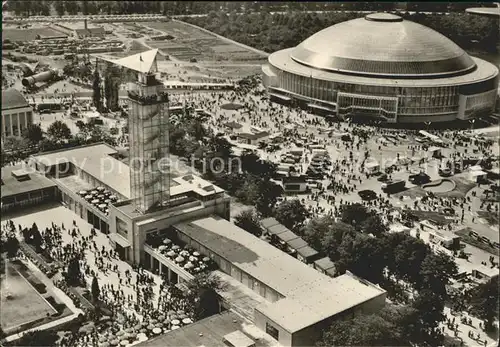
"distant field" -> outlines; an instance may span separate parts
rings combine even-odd
[[[130,55],[139,53],[150,50],[149,49],[149,48],[145,46],[141,43],[135,40],[131,43],[130,49],[126,54],[126,55]]]
[[[8,39],[12,41],[26,41],[35,40],[37,35],[48,36],[59,36],[64,35],[60,32],[49,28],[33,28],[31,29],[2,29],[2,40]]]
[[[255,52],[248,50],[238,45],[227,42],[201,30],[180,22],[168,21],[170,22],[144,22],[145,26],[159,30],[174,37],[172,40],[154,41],[147,42],[149,45],[160,49],[164,52],[180,60],[188,61],[193,58],[199,61],[249,61],[262,60],[263,58]]]
[[[32,286],[10,263],[7,268],[7,274],[2,281],[1,288],[1,325],[3,330],[9,330],[23,324],[44,318],[57,312],[52,306],[48,304],[36,290]],[[11,297],[6,296],[11,295]]]

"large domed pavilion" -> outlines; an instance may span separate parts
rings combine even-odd
[[[264,82],[272,100],[297,104],[324,114],[346,117],[361,115],[394,123],[436,122],[471,118],[492,112],[496,101],[498,81],[498,68],[488,62],[471,56],[448,38],[429,28],[389,13],[373,13],[364,17],[340,23],[322,30],[311,36],[295,47],[279,51],[270,55],[267,64],[263,66]]]

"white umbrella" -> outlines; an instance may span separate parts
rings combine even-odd
[[[158,249],[159,251],[163,251],[163,250],[167,249],[167,247],[163,245],[159,246]]]
[[[191,261],[197,261],[198,259],[194,256],[190,256],[189,259]]]
[[[194,266],[191,262],[187,262],[184,266],[184,268],[189,269],[194,267]]]
[[[167,245],[171,243],[172,241],[169,239],[167,238],[163,240],[163,244]]]
[[[171,329],[172,330],[180,329],[179,328],[179,326],[177,325],[173,325]]]
[[[174,250],[178,250],[180,247],[181,246],[175,245],[171,248]]]
[[[162,331],[162,329],[160,328],[155,328],[154,330],[153,328],[153,333],[157,335],[161,333]]]
[[[78,193],[81,195],[85,195],[88,193],[86,192],[88,191],[82,190]]]
[[[167,255],[171,257],[175,256],[177,254],[175,252],[171,250],[172,251],[167,252]]]
[[[119,345],[126,346],[130,344],[128,340],[123,340],[119,343],[121,344]]]
[[[193,251],[193,256],[197,257],[200,256],[200,253],[199,253],[195,251],[194,253]]]
[[[185,250],[184,250],[180,252],[180,255],[183,256],[189,256],[189,252]]]
[[[138,334],[137,335],[137,340],[143,342],[141,341],[146,341],[148,339],[146,334],[144,333],[140,333]]]
[[[179,263],[184,261],[184,258],[180,256],[176,258],[175,261]]]
[[[178,326],[180,323],[180,321],[176,319],[175,320],[171,320],[173,321],[171,322],[173,326],[177,326],[176,325]]]
[[[183,324],[191,324],[193,321],[189,318],[184,318],[182,321]]]

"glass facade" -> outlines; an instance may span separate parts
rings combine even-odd
[[[322,80],[314,77],[313,69],[311,69],[311,76],[302,76],[282,70],[269,64],[263,71],[269,73],[267,80],[275,79],[272,81],[268,81],[266,87],[276,86],[275,90],[281,90],[281,93],[311,99],[317,99],[332,103],[337,103],[338,114],[344,116],[361,114],[366,115],[382,116],[386,118],[395,120],[397,116],[403,116],[408,120],[413,117],[458,115],[459,109],[459,98],[460,94],[468,95],[482,93],[496,93],[497,77],[484,81],[462,86],[405,87],[366,85]],[[472,109],[493,107],[495,100],[490,96],[483,96],[469,102],[476,104]]]
[[[163,92],[163,85],[152,76],[142,76],[134,86],[133,94],[129,95],[129,136],[130,158],[131,196],[138,211],[145,214],[154,207],[159,207],[169,200],[169,183],[170,179],[168,162],[169,158],[168,117],[168,99]]]
[[[466,100],[465,111],[465,118],[469,118],[483,113],[493,112],[496,99],[496,90],[491,91],[472,96],[468,96]]]

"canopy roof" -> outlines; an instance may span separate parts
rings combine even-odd
[[[155,72],[152,67],[156,67],[156,58],[158,49],[153,49],[148,51],[139,53],[118,59],[112,59],[102,56],[100,58],[107,61],[115,64],[141,73]]]

